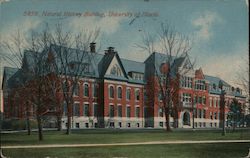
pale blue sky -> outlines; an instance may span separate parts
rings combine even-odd
[[[242,59],[248,57],[248,6],[245,0],[153,0],[146,1],[140,0],[130,0],[125,1],[117,0],[108,0],[104,1],[94,0],[46,0],[42,1],[28,0],[10,0],[1,4],[1,25],[0,30],[2,39],[9,34],[18,28],[23,29],[24,33],[28,33],[32,29],[39,30],[44,22],[48,22],[52,27],[54,23],[60,22],[64,24],[65,28],[76,31],[83,27],[88,28],[100,27],[103,34],[101,38],[102,50],[109,46],[114,46],[122,58],[126,58],[139,61],[143,61],[149,54],[141,52],[138,48],[134,47],[135,44],[140,42],[142,32],[145,31],[155,33],[159,27],[161,22],[169,22],[180,32],[191,37],[194,41],[190,56],[196,59],[196,68],[202,67],[205,74],[221,77],[230,83],[235,82],[235,72],[239,70],[240,66],[247,66]],[[156,13],[160,16],[154,17],[142,17],[138,18],[130,25],[131,17],[74,17],[76,16],[66,18],[62,17],[42,16],[43,11],[56,12],[63,12],[67,11],[74,12],[91,12],[108,13],[109,11],[118,12],[132,12],[130,13],[145,12]],[[40,16],[24,16],[24,11],[37,11]]]

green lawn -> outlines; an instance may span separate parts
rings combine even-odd
[[[238,158],[242,158],[248,154],[248,149],[250,148],[250,144],[246,143],[220,143],[218,144],[194,144],[156,145],[125,146],[103,147],[64,148],[58,148],[26,149],[4,149],[3,152],[5,156],[13,158],[18,158],[22,157],[29,158],[177,158]]]
[[[98,130],[81,130],[73,131],[71,135],[66,135],[64,130],[60,132],[56,131],[48,131],[44,132],[44,141],[39,142],[38,139],[37,132],[32,132],[32,135],[29,136],[25,133],[1,134],[1,145],[12,145],[45,144],[68,144],[91,143],[113,143],[134,142],[160,141],[169,140],[230,140],[237,139],[250,140],[250,130],[238,131],[231,133],[227,133],[226,136],[221,136],[221,132],[217,130],[215,131],[191,131],[193,130],[187,131],[175,131],[170,133],[166,133],[165,130],[124,130],[114,129],[110,130],[104,129],[100,129]]]

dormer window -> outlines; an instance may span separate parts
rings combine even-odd
[[[144,76],[144,74],[142,73],[133,72],[129,72],[129,73],[132,78],[132,79],[137,80],[143,80]]]

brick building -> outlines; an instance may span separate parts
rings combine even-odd
[[[159,92],[158,80],[156,74],[160,74],[165,65],[164,64],[168,56],[160,53],[153,53],[143,62],[139,62],[120,58],[118,52],[115,51],[113,47],[109,47],[105,54],[95,52],[94,44],[92,43],[90,51],[86,53],[86,60],[82,61],[88,66],[84,69],[84,75],[79,81],[74,92],[74,99],[72,123],[72,128],[93,128],[97,127],[114,128],[141,128],[146,127],[161,128],[165,128],[165,119],[162,98]],[[187,54],[182,55],[171,62],[173,69],[171,73],[172,78],[176,80],[178,90],[175,94],[173,103],[173,107],[170,120],[172,126],[180,128],[190,128],[194,125],[197,128],[212,127],[219,127],[222,119],[221,114],[220,98],[221,90],[219,87],[220,78],[206,75],[203,72],[201,68],[197,70],[194,69]],[[23,88],[20,89],[20,70],[12,68],[5,67],[3,80],[4,106],[4,113],[5,119],[25,119],[25,110],[22,105],[25,104],[25,97],[15,97],[23,95]],[[223,80],[223,88],[226,92],[226,106],[235,98],[243,105],[246,99],[242,94],[240,89],[231,86]],[[66,128],[67,122],[67,109],[65,101],[62,100],[63,113],[62,122],[62,128]],[[29,52],[24,52],[24,63],[23,67],[32,65],[32,59],[30,59]],[[56,57],[56,46],[51,46],[51,51]],[[51,54],[47,53],[47,58],[50,58]],[[228,112],[228,105],[224,111]],[[56,119],[51,119],[53,123]]]

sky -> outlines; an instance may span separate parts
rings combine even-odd
[[[120,57],[143,62],[149,55],[134,45],[141,43],[142,35],[145,31],[156,35],[161,23],[169,24],[174,27],[177,31],[189,37],[193,42],[191,51],[189,53],[191,60],[195,60],[195,68],[202,68],[204,74],[215,76],[223,79],[227,82],[234,85],[237,81],[235,73],[248,66],[248,54],[249,32],[248,27],[249,23],[248,18],[248,4],[246,0],[148,0],[105,0],[101,1],[97,0],[45,0],[41,1],[31,0],[1,0],[0,9],[0,28],[1,40],[7,39],[7,37],[18,29],[22,30],[23,34],[27,35],[33,30],[37,31],[42,29],[46,22],[52,27],[57,23],[62,23],[65,29],[74,32],[84,29],[101,28],[101,36],[96,46],[101,46],[102,53],[107,47],[112,46],[119,52]],[[6,66],[6,62],[1,60],[1,67]]]

